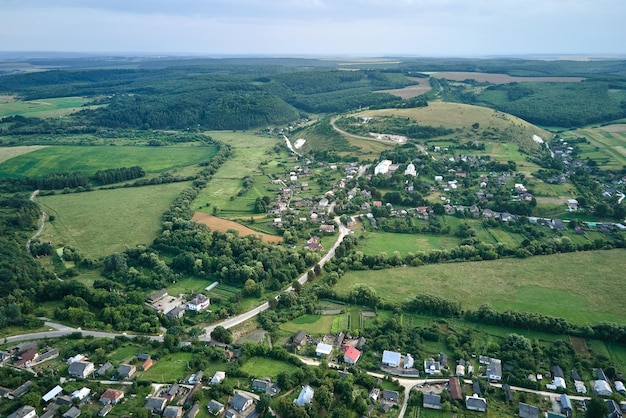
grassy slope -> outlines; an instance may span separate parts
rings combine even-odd
[[[44,210],[56,217],[55,221],[46,223],[45,231],[41,239],[57,245],[68,244],[91,256],[98,257],[141,244],[150,244],[156,237],[161,225],[161,216],[184,188],[188,187],[191,183],[185,182],[143,187],[96,191],[85,193],[45,196],[37,199]]]
[[[533,257],[526,259],[509,259],[492,261],[431,265],[390,269],[383,271],[348,271],[335,287],[339,293],[347,293],[355,284],[364,283],[376,289],[379,296],[386,300],[408,300],[420,293],[427,293],[459,301],[464,308],[475,308],[484,303],[488,303],[498,310],[512,309],[523,311],[532,311],[552,316],[562,317],[574,323],[598,322],[605,321],[624,322],[626,318],[626,308],[621,302],[624,292],[621,284],[626,261],[626,253],[623,249],[610,251],[586,252]],[[379,280],[384,275],[385,281]]]
[[[213,207],[219,207],[221,216],[227,217],[245,215],[244,211],[252,215],[252,207],[248,206],[259,194],[263,194],[263,178],[259,166],[261,162],[275,158],[276,154],[270,150],[278,143],[278,139],[260,136],[245,132],[210,132],[214,139],[231,145],[233,154],[220,168],[206,187],[201,192],[194,202],[196,210],[212,214]],[[255,184],[253,189],[244,196],[237,197],[237,192],[242,189],[242,178],[249,175],[255,176]],[[280,142],[281,146],[285,142]],[[231,195],[234,199],[230,200]]]
[[[217,153],[215,147],[194,147],[186,146],[164,147],[135,147],[131,146],[117,147],[109,147],[51,146],[21,155],[6,161],[0,167],[0,177],[36,177],[55,172],[80,171],[88,175],[92,174],[101,169],[137,166],[141,166],[147,172],[160,172],[172,169],[181,168],[208,160]]]

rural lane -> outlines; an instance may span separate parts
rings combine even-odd
[[[265,310],[269,309],[269,303],[265,301],[265,303],[242,314],[232,317],[220,322],[208,326],[204,328],[204,334],[199,339],[203,341],[211,341],[210,334],[218,325],[228,329],[240,324],[254,317]],[[334,257],[336,249],[347,235],[353,232],[341,223],[339,217],[335,217],[334,220],[339,229],[339,236],[333,245],[326,254],[322,257],[318,263],[321,267],[333,257]],[[300,284],[305,284],[308,279],[308,270],[297,279]],[[290,292],[294,290],[292,286],[289,286],[285,291]]]
[[[30,247],[31,245],[32,240],[35,239],[42,234],[45,226],[45,221],[47,217],[47,213],[44,211],[42,211],[42,216],[41,216],[39,229],[37,231],[26,243],[26,248],[28,252],[28,253],[32,255]],[[35,190],[31,195],[29,200],[34,202],[35,198],[39,192],[39,190]]]

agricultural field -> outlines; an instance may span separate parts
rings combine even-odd
[[[109,190],[101,190],[83,193],[61,194],[38,197],[37,201],[48,214],[55,216],[55,220],[46,224],[44,232],[40,239],[44,241],[50,241],[55,248],[66,245],[70,245],[87,255],[94,257],[100,257],[141,244],[150,245],[161,229],[161,216],[183,189],[190,186],[190,182],[182,182],[150,186]]]
[[[0,164],[15,157],[44,148],[46,146],[18,146],[14,147],[0,147]]]
[[[410,253],[414,253],[418,251],[426,251],[433,250],[450,249],[458,246],[461,240],[457,237],[445,235],[404,234],[400,233],[374,232],[364,232],[362,236],[365,238],[359,248],[365,255],[375,255],[385,252],[390,256],[397,250],[403,257]]]
[[[191,372],[188,368],[188,364],[193,355],[192,353],[180,352],[179,353],[169,354],[160,358],[159,360],[155,361],[153,366],[148,370],[144,372],[138,372],[141,379],[146,380],[164,383],[177,382],[182,379]]]
[[[86,175],[92,175],[98,170],[113,168],[140,166],[148,173],[155,173],[182,168],[210,160],[217,152],[216,147],[206,146],[199,147],[189,146],[147,147],[129,146],[111,147],[97,146],[50,146],[20,155],[3,162],[0,166],[0,178],[15,177],[38,177],[53,173],[79,171]]]
[[[394,95],[399,97],[403,99],[408,99],[419,96],[428,92],[432,89],[429,79],[425,78],[411,77],[407,77],[408,79],[417,83],[417,84],[408,86],[401,89],[381,90],[375,92],[381,93],[385,93]]]
[[[17,100],[12,96],[0,96],[0,118],[18,115],[26,117],[51,118],[56,118],[74,113],[89,108],[95,108],[99,106],[84,106],[93,100],[83,97],[71,97],[49,98],[42,100],[23,101]]]
[[[626,262],[626,251],[621,249],[607,251],[585,252],[532,257],[527,259],[506,259],[491,261],[456,263],[397,268],[380,271],[348,271],[335,286],[339,294],[347,294],[357,283],[371,286],[383,300],[392,301],[410,300],[417,294],[426,293],[457,301],[466,309],[474,309],[485,303],[500,311],[510,309],[564,318],[573,323],[581,324],[608,321],[620,323],[626,321],[626,309],[621,302],[624,291],[621,284]],[[385,281],[379,280],[384,273]]]
[[[468,79],[495,84],[504,84],[516,82],[579,82],[585,79],[582,77],[555,77],[551,76],[547,77],[527,77],[511,76],[507,74],[472,72],[438,72],[430,74],[432,77],[440,79],[446,79],[454,81],[463,81]]]
[[[616,124],[595,128],[588,128],[575,130],[566,132],[561,135],[565,142],[569,138],[585,137],[590,143],[581,143],[577,144],[581,150],[584,158],[589,158],[597,163],[600,168],[608,170],[621,170],[623,166],[626,166],[626,124]]]
[[[295,333],[302,330],[311,335],[322,335],[330,333],[333,326],[333,322],[336,317],[335,315],[304,315],[291,321],[281,324],[280,328],[291,333]]]
[[[284,145],[276,138],[271,138],[254,134],[250,132],[209,132],[215,140],[229,144],[232,148],[232,156],[228,158],[194,201],[197,210],[207,213],[213,213],[214,208],[218,208],[221,216],[227,217],[232,216],[242,216],[242,208],[247,209],[246,213],[253,214],[253,208],[247,204],[253,202],[257,196],[246,196],[244,200],[236,194],[242,189],[242,179],[246,176],[263,176],[260,166],[262,162],[272,160],[277,156],[273,150],[275,145]],[[260,179],[255,181],[256,186]]]
[[[282,237],[272,235],[255,231],[239,223],[220,218],[201,212],[195,212],[192,219],[207,226],[212,230],[223,232],[225,232],[230,229],[238,230],[239,236],[258,235],[266,242],[271,242],[278,243],[282,242]]]

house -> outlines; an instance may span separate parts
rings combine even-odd
[[[455,369],[455,374],[458,376],[464,376],[465,374],[465,366],[460,364],[458,364]]]
[[[604,401],[607,407],[608,411],[607,418],[622,418],[623,416],[622,411],[619,406],[614,400],[610,399]]]
[[[124,397],[124,392],[116,389],[109,388],[100,396],[99,400],[103,405],[116,404],[120,402]]]
[[[396,403],[398,402],[399,397],[399,393],[396,391],[387,390],[383,390],[382,395],[382,399],[389,402]]]
[[[15,366],[20,367],[28,367],[31,363],[35,361],[39,355],[37,348],[36,347],[28,350],[18,356],[18,360],[15,362]]]
[[[439,361],[436,361],[432,358],[429,359],[424,361],[424,370],[426,374],[431,375],[439,375],[441,372],[441,365]]]
[[[344,362],[351,365],[357,364],[356,363],[360,357],[361,353],[359,350],[351,346],[350,346],[345,350],[344,355]]]
[[[114,367],[109,361],[98,368],[95,373],[98,376],[104,376],[110,371],[114,370]]]
[[[613,392],[608,382],[604,380],[597,380],[593,381],[593,391],[596,395],[601,396],[610,396],[614,393]]]
[[[574,382],[577,393],[581,394],[585,394],[587,393],[587,389],[583,381],[579,380],[575,380]]]
[[[75,362],[82,361],[86,360],[86,359],[85,355],[81,354],[77,354],[77,355],[70,357],[66,360],[67,364],[71,364]]]
[[[72,399],[67,395],[60,395],[62,396],[58,396],[55,402],[56,404],[61,405],[72,405],[73,403]]]
[[[490,358],[487,365],[486,374],[489,380],[493,382],[499,382],[502,378],[502,367],[501,360],[499,359]]]
[[[362,336],[357,340],[355,347],[360,350],[361,349],[363,348],[366,342],[366,338]]]
[[[161,300],[167,296],[168,296],[168,293],[166,289],[162,289],[149,295],[147,301],[149,304],[153,304]]]
[[[90,389],[86,387],[81,388],[81,389],[73,391],[71,395],[71,399],[77,399],[80,401],[84,400],[91,393],[91,389]]]
[[[271,381],[268,377],[264,379],[253,379],[251,387],[253,391],[265,393],[269,393],[271,386]]]
[[[405,176],[411,176],[416,177],[417,175],[416,169],[414,164],[412,162],[408,164],[407,167],[404,172]]]
[[[434,393],[426,394],[426,392],[423,396],[423,407],[425,408],[441,410],[442,408],[441,399],[440,395],[432,394]]]
[[[471,410],[481,412],[485,412],[487,408],[486,401],[485,399],[478,396],[478,395],[475,395],[471,396],[467,396],[465,401],[467,410]]]
[[[204,310],[210,306],[210,299],[206,296],[203,294],[199,294],[187,303],[187,309],[192,311],[199,312],[203,311]]]
[[[335,225],[329,224],[322,224],[321,226],[320,224],[319,231],[321,232],[330,233],[334,233],[335,231]]]
[[[168,406],[164,409],[162,417],[167,418],[182,418],[183,412],[183,408],[180,406]]]
[[[171,320],[175,319],[179,319],[183,317],[186,310],[184,306],[178,306],[174,308],[167,312],[166,317],[170,319]]]
[[[382,362],[384,366],[393,367],[399,367],[401,359],[401,354],[397,352],[389,351],[385,350],[384,352],[383,350]]]
[[[75,406],[72,406],[67,412],[62,415],[62,418],[77,418],[81,413],[80,409]]]
[[[31,406],[27,405],[23,406],[17,410],[13,413],[7,416],[7,418],[36,418],[37,414],[35,408]]]
[[[60,407],[61,406],[55,403],[53,403],[46,407],[45,412],[39,417],[42,418],[56,418],[58,415],[58,411]]]
[[[305,343],[306,345],[307,337],[307,336],[305,332],[303,331],[299,331],[293,338],[293,343],[298,346],[303,346]]]
[[[113,405],[109,404],[105,405],[99,410],[99,411],[97,416],[101,417],[105,417],[113,408]]]
[[[151,413],[160,415],[164,410],[167,403],[167,399],[160,397],[148,397],[146,403],[144,407],[146,409]]]
[[[519,417],[522,418],[539,418],[539,408],[535,406],[527,404],[520,402],[519,405]]]
[[[136,372],[136,366],[127,364],[123,364],[118,367],[117,371],[117,375],[120,377],[125,378],[131,378]]]
[[[210,382],[210,384],[218,384],[222,382],[225,378],[226,376],[225,372],[221,371],[217,371],[213,376]]]
[[[319,356],[326,355],[326,356],[330,355],[331,352],[333,347],[331,345],[322,343],[318,343],[317,347],[316,348],[316,355]]]
[[[43,401],[47,403],[48,402],[53,399],[61,393],[62,393],[62,387],[58,385],[52,389],[48,392],[42,396]]]
[[[294,403],[300,406],[303,406],[307,404],[311,403],[312,399],[314,395],[314,391],[309,385],[305,385],[302,389],[298,397],[294,401]]]
[[[404,368],[407,369],[412,368],[414,365],[414,358],[408,353],[407,353],[404,359]]]
[[[354,217],[353,216],[349,216],[347,219],[346,226],[348,227],[352,227],[356,225],[356,221]]]
[[[161,396],[169,401],[170,401],[175,397],[177,396],[180,388],[178,384],[174,383],[168,387],[165,391],[161,392]]]
[[[335,337],[333,344],[334,346],[338,348],[341,347],[345,338],[345,334],[343,332],[339,332]]]
[[[579,202],[575,199],[568,199],[567,201],[568,211],[577,211],[578,209]]]
[[[561,367],[557,365],[558,366],[553,366],[551,370],[553,379],[554,378],[557,377],[564,378],[564,374],[563,371]]]
[[[374,170],[374,175],[383,174],[383,175],[388,173],[389,169],[389,167],[394,163],[390,160],[381,160],[376,166]]]
[[[7,396],[7,398],[12,399],[17,399],[29,392],[33,384],[32,381],[29,380],[14,390],[10,392]]]
[[[93,363],[89,362],[81,361],[71,363],[68,369],[68,374],[74,377],[81,378],[85,378],[94,372],[95,368]]]
[[[222,413],[223,413],[225,406],[219,402],[216,401],[212,399],[207,405],[208,412],[213,415],[218,415]]]
[[[198,404],[194,404],[188,411],[185,415],[185,418],[195,418],[196,416],[200,411],[200,407]]]
[[[619,381],[615,381],[614,384],[616,391],[622,393],[626,393],[626,388],[623,382]]]
[[[153,360],[151,358],[147,358],[139,367],[140,371],[146,371],[151,368],[153,364]]]
[[[238,392],[233,397],[229,403],[230,407],[237,412],[241,413],[249,408],[253,405],[253,400],[242,394]]]
[[[571,416],[572,412],[572,404],[570,398],[566,394],[562,394],[560,397],[561,409],[561,413],[569,417]]]
[[[463,396],[462,393],[459,379],[456,377],[451,377],[448,382],[448,389],[450,393],[450,396],[452,400],[463,400]]]
[[[373,388],[370,392],[368,397],[372,403],[377,402],[378,398],[380,394],[380,389],[376,388]]]

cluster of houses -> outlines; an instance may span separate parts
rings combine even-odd
[[[181,319],[186,311],[202,312],[210,306],[210,298],[201,293],[196,295],[190,300],[185,302],[182,297],[173,297],[169,295],[166,289],[162,289],[152,293],[146,298],[146,304],[158,312],[164,314],[170,319]],[[210,290],[211,286],[206,289]]]
[[[43,351],[39,350],[37,342],[25,342],[9,348],[5,351],[0,351],[0,364],[6,363],[10,364],[12,363],[14,367],[26,369],[39,365],[47,361],[57,358],[60,355],[58,349],[52,348],[47,348]]]

